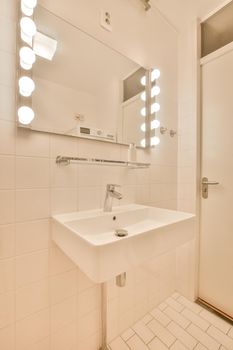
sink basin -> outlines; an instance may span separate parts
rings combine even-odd
[[[152,207],[133,204],[125,206],[115,207],[112,212],[106,213],[101,210],[96,210],[70,213],[53,216],[52,223],[52,236],[54,241],[67,256],[76,263],[83,272],[92,280],[97,283],[102,283],[134,267],[138,266],[147,260],[167,252],[193,239],[194,237],[194,215],[188,213]],[[120,237],[116,236],[116,230],[123,230],[127,231],[128,235],[124,237]]]

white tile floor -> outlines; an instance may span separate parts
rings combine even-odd
[[[175,293],[167,299],[138,322],[110,343],[109,348],[113,350],[194,350],[233,350],[233,326],[229,323],[198,305],[189,301],[178,293]]]

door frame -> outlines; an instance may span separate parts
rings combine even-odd
[[[201,23],[205,21],[210,17],[220,10],[225,6],[233,0],[226,0],[219,6],[213,11],[208,14],[208,15],[197,21],[196,32],[197,41],[196,45],[197,69],[196,75],[197,91],[196,101],[197,105],[197,116],[196,114],[197,122],[196,120],[197,131],[196,140],[197,144],[196,151],[197,149],[196,172],[196,206],[197,228],[196,251],[196,255],[197,269],[195,278],[196,280],[196,287],[195,294],[196,300],[219,314],[225,318],[229,319],[228,315],[225,314],[213,306],[202,300],[199,296],[199,285],[200,263],[200,246],[201,224],[201,202],[202,198],[201,191],[202,167],[202,142],[203,138],[202,121],[202,66],[224,55],[233,50],[233,42],[232,42],[202,58],[201,57]]]

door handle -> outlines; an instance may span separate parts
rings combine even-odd
[[[208,186],[219,185],[219,182],[215,181],[209,181],[208,178],[204,177],[202,179],[202,197],[205,199],[209,198],[208,197]]]

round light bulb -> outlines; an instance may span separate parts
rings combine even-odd
[[[31,69],[34,62],[35,62],[36,58],[35,54],[31,48],[27,47],[24,47],[20,49],[20,64],[22,68],[26,70],[30,70]]]
[[[140,81],[143,86],[146,86],[146,76],[143,76]]]
[[[151,146],[155,146],[159,144],[160,144],[160,138],[155,136],[151,138],[151,143],[150,141]]]
[[[141,93],[141,100],[145,102],[146,100],[146,92],[145,91]]]
[[[21,0],[21,11],[27,16],[32,16],[34,8],[35,8],[37,4],[37,0]]]
[[[141,145],[141,147],[146,147],[146,140],[144,139],[142,139],[140,143]]]
[[[151,80],[152,82],[159,78],[161,74],[159,69],[154,69],[151,74]]]
[[[157,86],[154,86],[151,90],[151,98],[152,98],[159,95],[160,93],[160,87],[156,85]],[[141,100],[145,102],[146,100],[146,93],[144,90],[141,94]]]
[[[159,111],[160,109],[160,104],[158,103],[153,103],[151,106],[151,114],[153,114]]]
[[[24,76],[19,79],[19,90],[21,95],[25,97],[29,97],[35,89],[35,84],[33,80],[29,77]]]
[[[151,122],[151,130],[156,129],[160,127],[160,121],[158,120],[154,120],[152,121]]]
[[[140,128],[142,132],[146,132],[146,125],[147,124],[143,123]]]
[[[140,114],[141,112],[141,116],[145,117],[146,115],[146,108],[144,107],[142,108]]]
[[[34,112],[31,108],[26,106],[23,106],[18,109],[18,119],[21,124],[27,125],[31,123],[35,116]]]
[[[156,85],[156,86],[153,87],[151,91],[151,96],[152,98],[159,95],[160,93],[160,87]]]
[[[32,44],[32,38],[36,33],[36,26],[34,22],[31,18],[25,17],[23,17],[20,22],[21,32],[21,39],[30,45]]]

